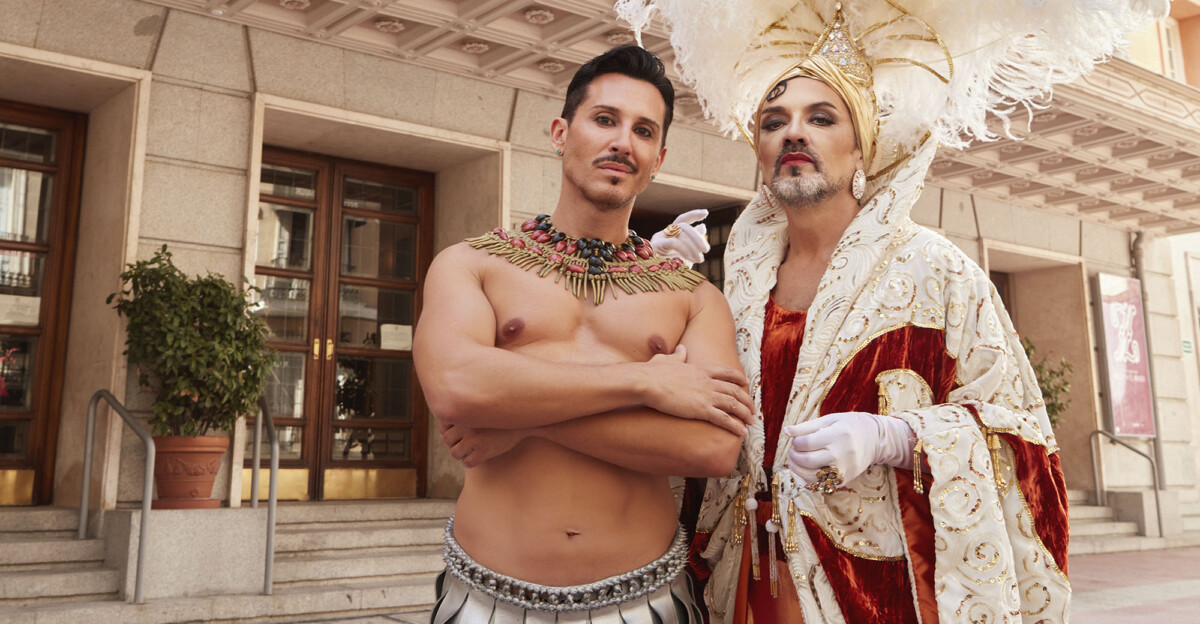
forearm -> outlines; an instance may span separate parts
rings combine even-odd
[[[443,365],[422,368],[418,362],[418,371],[423,390],[434,415],[445,423],[475,427],[510,429],[545,426],[589,415],[643,404],[643,385],[638,371],[641,363],[598,365],[554,362],[497,348],[479,347],[457,361]]]
[[[691,477],[725,477],[734,469],[741,446],[741,438],[725,430],[705,422],[675,418],[647,408],[633,408],[580,418],[531,430],[530,434],[554,442],[577,452],[632,470],[650,474]]]

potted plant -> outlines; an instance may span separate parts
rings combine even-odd
[[[252,287],[243,291],[216,273],[190,278],[174,265],[166,244],[149,259],[130,264],[121,275],[123,291],[109,295],[107,300],[127,322],[126,356],[137,371],[139,386],[155,388],[156,394],[151,421],[156,449],[155,474],[158,493],[154,508],[194,508],[219,507],[220,501],[211,498],[213,484],[229,437],[205,435],[211,430],[230,431],[239,417],[253,415],[275,357],[266,346],[267,330],[264,320],[253,314]]]

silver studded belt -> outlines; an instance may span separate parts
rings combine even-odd
[[[454,537],[453,529],[454,519],[450,518],[444,530],[445,548],[443,556],[448,572],[471,588],[497,599],[528,609],[542,611],[572,611],[603,608],[645,596],[672,582],[684,569],[687,563],[687,543],[685,531],[680,527],[670,548],[662,557],[638,569],[584,585],[558,587],[535,584],[495,572],[475,562],[460,546]]]

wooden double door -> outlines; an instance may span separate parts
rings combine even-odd
[[[278,359],[265,394],[281,439],[280,498],[311,499],[405,498],[424,495],[427,412],[411,363],[412,334],[421,301],[420,287],[432,256],[433,175],[429,174],[269,148],[263,152],[256,250],[255,286],[261,290],[256,310],[266,320]],[[247,477],[242,495],[250,496]]]
[[[86,120],[84,115],[0,101],[0,506],[51,503],[70,306]]]

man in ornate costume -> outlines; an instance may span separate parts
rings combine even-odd
[[[562,116],[551,123],[551,145],[563,161],[562,190],[554,216],[541,215],[510,232],[500,228],[442,251],[430,268],[413,354],[424,392],[453,456],[466,464],[465,485],[445,534],[447,566],[438,583],[433,623],[609,622],[698,624],[700,616],[685,573],[688,544],[679,526],[668,475],[719,476],[732,471],[751,412],[751,402],[734,348],[732,316],[720,292],[677,259],[663,258],[627,227],[633,202],[661,166],[674,95],[660,59],[637,47],[625,45],[592,60],[579,70],[569,88]]]
[[[1155,11],[1141,3],[1099,0],[950,2],[889,0],[833,1],[619,0],[618,11],[640,31],[658,10],[670,31],[678,72],[725,131],[739,134],[756,149],[764,186],[735,223],[725,251],[726,294],[737,325],[737,346],[760,415],[745,439],[737,470],[725,479],[710,479],[700,511],[693,560],[713,623],[1064,622],[1069,613],[1067,500],[1055,442],[1034,375],[1007,314],[986,274],[956,246],[908,218],[938,145],[963,146],[969,138],[991,139],[987,115],[1005,116],[1057,83],[1076,78]]]

